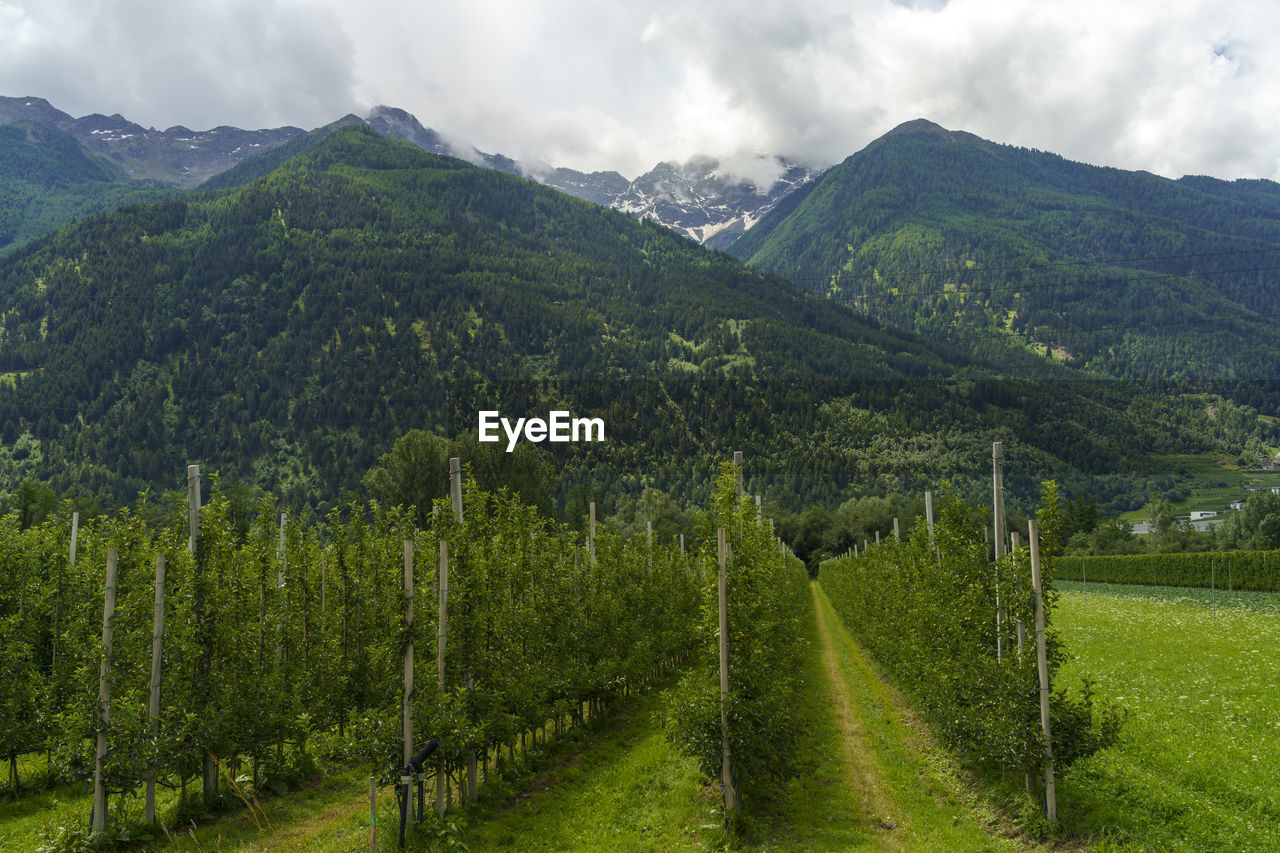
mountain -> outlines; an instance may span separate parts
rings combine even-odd
[[[1179,180],[1073,162],[1051,153],[997,144],[921,120],[901,125],[790,196],[728,249],[736,256],[876,318],[932,338],[959,342],[998,338],[1019,342],[1100,374],[1131,379],[1270,379],[1280,371],[1280,275],[1280,185],[1269,181],[1221,181],[1201,176]]]
[[[664,162],[632,181],[613,171],[585,173],[564,167],[552,168],[522,163],[501,155],[488,154],[465,144],[450,144],[436,131],[423,127],[416,117],[400,109],[378,105],[364,121],[382,134],[399,137],[433,153],[459,157],[477,165],[526,177],[588,201],[654,221],[711,248],[725,248],[794,190],[815,178],[820,172],[776,158],[779,177],[768,187],[759,187],[749,180],[726,173],[715,158],[697,157],[683,164]]]
[[[75,118],[53,107],[45,99],[0,97],[0,253],[8,252],[75,219],[128,204],[163,199],[305,134],[297,128],[245,131],[225,126],[198,133],[179,126],[162,131],[140,127],[119,115],[105,116],[97,114]]]
[[[401,138],[431,153],[461,158],[479,166],[527,177],[577,197],[656,221],[711,248],[725,248],[794,189],[813,179],[816,172],[778,160],[781,177],[766,189],[722,172],[716,159],[696,158],[684,164],[663,163],[631,182],[616,172],[586,172],[526,164],[446,138],[404,110],[383,105],[375,106],[365,118],[351,115],[309,133],[294,127],[247,131],[225,126],[197,132],[180,126],[161,131],[144,128],[119,115],[72,117],[39,98],[0,98],[0,128],[22,128],[31,146],[67,136],[77,144],[62,141],[46,156],[97,159],[110,177],[96,180],[113,184],[110,193],[97,184],[62,187],[59,194],[36,191],[19,168],[11,171],[4,165],[24,157],[9,150],[14,129],[0,135],[0,251],[52,230],[70,219],[128,202],[162,197],[168,187],[222,188],[238,182],[246,175],[261,176],[334,127],[361,121],[381,134]],[[5,194],[5,182],[25,184]],[[247,161],[251,164],[229,176],[225,173]]]
[[[522,418],[556,408],[605,419],[609,439],[602,445],[550,445],[564,494],[594,494],[607,507],[651,484],[686,499],[703,493],[716,462],[739,448],[753,461],[749,486],[790,507],[901,488],[916,491],[949,476],[976,497],[985,493],[992,439],[1006,440],[1011,496],[1031,495],[1044,475],[1126,506],[1147,497],[1139,480],[1147,453],[1216,450],[1235,453],[1271,428],[1248,411],[1214,398],[1173,398],[1140,392],[1130,385],[1070,382],[1070,371],[1043,358],[998,347],[975,354],[921,340],[799,291],[657,226],[503,173],[426,152],[354,122],[338,127],[268,173],[236,186],[90,216],[0,260],[0,491],[32,478],[110,503],[180,484],[188,462],[266,487],[294,505],[323,510],[350,492],[396,437],[415,427],[473,436],[480,407]]]
[[[93,155],[70,134],[47,124],[31,121],[0,124],[0,252],[49,232],[67,221],[130,203],[155,200],[172,194],[172,188],[154,182],[132,180],[115,164]]]
[[[762,188],[748,180],[727,174],[721,170],[719,160],[699,156],[683,164],[665,162],[631,182],[611,199],[599,202],[624,212],[653,220],[710,248],[726,248],[788,195],[814,178],[815,171],[777,159],[782,174],[770,187]],[[572,187],[547,180],[548,184],[577,195]]]
[[[193,186],[250,156],[301,135],[305,132],[296,126],[251,131],[222,125],[206,131],[193,131],[179,125],[163,131],[142,127],[117,114],[109,116],[93,114],[75,118],[53,107],[44,99],[33,97],[0,97],[0,126],[22,122],[45,125],[65,132],[90,151],[117,165],[131,178],[158,180],[184,187]]]
[[[549,171],[541,171],[534,176],[539,182],[579,198],[607,207],[614,207],[614,202],[627,191],[631,183],[622,175],[614,171],[600,171],[589,173],[583,173],[569,168],[556,168]]]

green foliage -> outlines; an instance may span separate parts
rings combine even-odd
[[[472,434],[451,441],[421,430],[411,430],[393,443],[391,451],[380,457],[377,466],[369,470],[362,481],[366,489],[381,505],[411,508],[416,512],[416,523],[421,527],[427,527],[434,500],[448,494],[447,463],[450,457],[468,458],[478,487],[489,492],[508,487],[525,503],[549,517],[553,514],[554,473],[548,459],[532,445],[521,442],[511,454],[497,444],[478,442]]]
[[[605,533],[596,540],[593,561],[580,534],[553,523],[510,491],[484,492],[469,475],[464,485],[463,521],[456,521],[446,498],[419,528],[410,509],[351,504],[312,527],[282,520],[276,500],[261,495],[247,526],[238,520],[238,490],[214,487],[202,511],[197,553],[188,552],[185,505],[170,502],[166,512],[148,505],[81,523],[74,566],[70,562],[68,518],[61,511],[24,530],[15,514],[0,517],[0,567],[8,581],[0,590],[0,665],[14,683],[0,693],[0,757],[49,749],[65,778],[87,779],[92,775],[94,735],[106,727],[105,785],[112,796],[135,796],[149,769],[165,784],[186,786],[198,778],[206,755],[217,759],[223,778],[275,789],[310,767],[317,742],[337,731],[347,753],[361,755],[385,777],[401,765],[401,700],[404,651],[411,641],[418,650],[413,712],[419,742],[435,736],[451,769],[514,742],[536,727],[581,716],[583,702],[600,711],[616,694],[642,688],[690,648],[694,637],[698,591],[689,561],[678,549]],[[102,646],[103,570],[112,549],[118,553],[109,704],[104,722],[96,700]],[[157,725],[148,718],[156,560],[166,556],[161,712]],[[438,556],[443,545],[448,552],[448,639],[443,690],[436,679]],[[415,578],[414,620],[407,625],[403,582],[406,545],[411,547]]]
[[[1280,591],[1280,551],[1238,551],[1142,554],[1117,554],[1090,556],[1066,556],[1058,559],[1060,577],[1066,580],[1092,582],[1163,586],[1235,589],[1262,591]]]
[[[969,512],[948,488],[936,498],[937,520],[932,541],[925,525],[919,522],[904,541],[889,538],[855,556],[824,562],[819,579],[848,628],[925,715],[941,738],[975,765],[1038,773],[1043,761],[1029,551],[1024,547],[992,563],[983,540],[968,523]],[[1053,685],[1051,720],[1056,765],[1061,768],[1115,741],[1122,717],[1114,707],[1099,702],[1089,687],[1075,698]],[[1046,484],[1041,520],[1047,653],[1051,683],[1064,655],[1049,619],[1055,599],[1053,550],[1059,511],[1054,484]],[[1018,625],[1026,638],[1025,648],[1018,649]]]
[[[723,529],[730,555],[726,572],[728,620],[729,690],[724,706],[727,711],[732,777],[745,809],[768,797],[768,791],[798,771],[796,701],[800,694],[805,646],[803,623],[811,596],[802,562],[782,550],[748,498],[739,496],[733,465],[722,465],[709,511],[704,520],[698,558],[702,582],[698,645],[694,667],[671,692],[667,734],[681,750],[696,758],[707,778],[719,778],[722,764],[718,581],[716,530]]]

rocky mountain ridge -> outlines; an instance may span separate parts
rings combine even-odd
[[[56,108],[40,97],[17,98],[0,97],[0,125],[31,123],[49,125],[69,134],[91,152],[121,167],[129,177],[142,180],[155,179],[185,187],[192,187],[246,159],[304,134],[304,129],[290,126],[258,130],[244,130],[229,126],[221,126],[203,131],[194,131],[182,126],[174,126],[162,131],[143,127],[118,114],[108,116],[96,113],[76,118]]]
[[[767,189],[723,172],[717,159],[698,156],[682,164],[665,161],[632,181],[613,171],[585,173],[571,169],[534,166],[448,139],[404,110],[379,104],[360,120],[380,133],[401,138],[431,153],[458,157],[480,166],[525,177],[580,198],[653,220],[697,242],[724,250],[786,196],[822,173],[778,159],[781,178]],[[304,129],[290,126],[247,131],[227,125],[196,132],[180,125],[162,130],[143,127],[118,114],[73,117],[38,97],[0,97],[0,124],[43,125],[65,132],[91,153],[120,167],[131,179],[157,180],[184,188],[194,187],[243,161],[304,135]]]

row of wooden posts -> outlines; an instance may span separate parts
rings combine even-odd
[[[103,626],[103,653],[100,664],[99,693],[99,724],[96,736],[94,782],[91,831],[101,832],[107,829],[107,793],[104,781],[111,694],[111,679],[118,550],[110,548],[107,557]],[[729,678],[727,571],[733,557],[722,528],[717,532],[718,586],[720,629],[720,680],[722,703],[723,772],[726,816],[741,806],[731,775],[727,705]],[[164,626],[166,557],[160,553],[156,559],[152,660],[148,713],[153,736],[158,736],[161,697]],[[439,541],[437,668],[437,688],[444,690],[448,619],[449,557],[447,540]],[[411,701],[414,685],[414,645],[411,639],[405,650],[402,704],[404,766],[408,765],[415,749]],[[200,536],[201,479],[199,465],[188,465],[189,552],[197,553]],[[412,541],[405,541],[403,554],[406,627],[412,627],[414,612],[414,553]],[[451,509],[457,522],[463,521],[461,469],[459,457],[449,459]],[[217,791],[218,761],[207,749],[203,758],[203,791],[210,795]],[[436,765],[435,808],[440,816],[446,810],[445,761],[441,756]],[[590,501],[585,558],[592,565],[596,558],[596,505]],[[156,774],[153,768],[146,777],[145,820],[154,823]],[[466,798],[472,801],[478,794],[477,761],[472,754],[466,766]],[[285,549],[286,514],[280,513],[280,560],[278,586],[286,584]],[[75,565],[79,523],[78,513],[73,513],[70,546],[70,564]],[[734,452],[739,497],[742,493],[742,452]],[[761,497],[756,495],[757,523],[763,522]],[[647,523],[647,537],[651,546],[653,539],[652,522]],[[465,673],[464,684],[471,686],[471,674]],[[371,788],[371,804],[376,804],[375,793]],[[777,539],[780,549],[785,553],[786,545]],[[426,781],[423,773],[415,781]],[[679,536],[683,552],[684,535]],[[402,776],[401,783],[412,781]]]
[[[96,740],[93,803],[91,817],[91,832],[101,832],[107,829],[107,794],[104,775],[110,707],[110,691],[118,551],[111,547],[107,557],[103,626],[103,654],[100,665],[99,701],[99,723]],[[164,629],[165,579],[166,559],[161,553],[156,560],[155,598],[149,712],[153,736],[158,736]],[[448,543],[442,539],[439,544],[439,626],[437,642],[437,687],[444,690],[447,634],[448,571],[449,567]],[[413,687],[414,647],[410,640],[404,655],[403,728],[404,764],[408,764],[413,752],[412,709],[410,703]],[[189,551],[194,555],[197,551],[200,535],[201,479],[198,465],[188,465]],[[413,543],[407,540],[403,543],[406,628],[412,626],[414,597]],[[449,459],[450,497],[455,520],[463,521],[461,470],[460,458]],[[203,762],[203,791],[210,795],[217,790],[217,759],[206,749]],[[154,824],[156,773],[152,770],[146,779],[145,820]],[[466,770],[467,799],[474,799],[478,793],[476,758],[471,755]],[[285,551],[284,547],[286,515],[280,514],[280,562],[278,587],[286,583]],[[595,505],[592,501],[590,508],[588,560],[595,562]],[[73,513],[70,550],[70,564],[75,565],[78,532],[78,513]],[[445,809],[445,786],[438,781],[436,788],[436,811],[442,815]],[[444,758],[437,764],[437,780],[445,777]],[[471,686],[470,672],[463,677],[467,687]]]
[[[107,793],[105,785],[105,767],[111,696],[110,680],[116,602],[118,549],[110,548],[107,556],[99,688],[99,724],[96,736],[93,801],[90,824],[92,832],[104,832],[107,827]],[[148,711],[153,736],[158,736],[162,675],[166,558],[162,553],[156,557],[155,597],[151,677]],[[439,546],[439,623],[437,646],[437,677],[440,690],[445,688],[445,660],[447,639],[448,543],[441,539]],[[403,729],[405,765],[413,751],[412,711],[409,700],[413,690],[414,647],[411,640],[404,654]],[[198,465],[188,465],[189,551],[196,554],[200,536],[201,478]],[[412,626],[414,589],[412,541],[404,541],[404,586],[406,601],[406,627]],[[449,459],[450,494],[453,512],[458,523],[463,520],[460,458]],[[203,761],[203,790],[208,795],[216,791],[218,767],[216,758],[206,750]],[[147,823],[155,822],[155,796],[156,774],[153,769],[147,776],[144,813]],[[468,800],[478,795],[476,758],[472,755],[467,763],[466,786]],[[277,586],[284,586],[286,573],[284,548],[286,515],[280,515],[280,564]],[[596,506],[593,501],[590,505],[588,560],[595,563]],[[78,513],[73,513],[69,557],[71,566],[75,566],[79,524]],[[439,815],[445,811],[445,786],[437,783],[436,808]],[[438,779],[444,779],[445,769],[442,757],[437,767]],[[470,687],[471,675],[467,672],[464,682]],[[650,523],[649,536],[652,543],[652,527]]]
[[[726,823],[740,807],[740,798],[732,778],[728,712],[729,670],[727,572],[731,557],[731,548],[726,541],[724,528],[717,528],[719,639],[719,669],[721,700],[722,770],[723,797]],[[447,544],[443,539],[440,543],[439,583],[439,635],[437,645],[438,684],[442,691],[445,685],[445,653],[447,614],[448,567]],[[406,768],[410,766],[414,745],[410,701],[413,685],[413,644],[410,640],[404,655],[403,732],[403,761]],[[462,522],[461,483],[458,458],[450,459],[450,485],[453,510],[458,521]],[[406,624],[412,626],[413,601],[412,544],[405,542]],[[596,506],[593,500],[588,507],[587,559],[590,564],[595,564]],[[376,778],[370,776],[370,851],[376,850]],[[442,816],[445,809],[445,788],[440,781],[445,775],[444,758],[437,763],[436,812]],[[412,781],[425,781],[425,773],[416,778],[401,775],[407,813],[414,812],[411,801]],[[468,763],[468,799],[477,797],[476,761],[473,754]],[[734,457],[738,496],[743,494],[742,470],[743,454],[737,450]],[[653,528],[650,520],[646,525],[650,568],[652,563]],[[763,522],[761,495],[755,495],[757,524]],[[781,538],[775,540],[784,554],[789,552]],[[679,538],[682,554],[686,543],[682,533]],[[465,680],[470,687],[470,674]]]
[[[105,762],[108,745],[107,735],[110,713],[110,679],[117,586],[118,548],[109,548],[107,556],[103,626],[103,653],[100,663],[99,702],[99,726],[96,734],[93,797],[90,825],[92,832],[105,832],[107,825],[107,793],[105,785]],[[166,557],[159,553],[156,558],[151,672],[148,713],[153,738],[158,736],[161,698],[166,572]],[[189,551],[196,554],[199,536],[200,478],[198,465],[188,465],[189,526]],[[155,822],[155,805],[156,773],[153,768],[147,775],[145,791],[144,818],[149,823]],[[217,766],[211,755],[205,754],[204,781],[206,792],[216,788]],[[69,561],[71,566],[75,566],[79,523],[78,513],[73,513],[72,520]],[[284,519],[281,515],[282,544]]]
[[[118,549],[110,548],[107,557],[103,625],[103,653],[100,664],[99,697],[99,724],[96,738],[93,801],[90,824],[92,832],[104,832],[107,827],[107,794],[104,775],[110,712],[110,679],[116,601]],[[156,559],[155,594],[151,675],[148,711],[153,736],[158,736],[162,675],[166,557],[160,553]],[[439,625],[437,660],[439,688],[444,689],[447,630],[448,558],[447,541],[440,541]],[[198,465],[188,465],[189,551],[196,554],[200,536],[201,479]],[[413,689],[413,646],[411,641],[405,653],[404,726],[406,765],[412,750],[412,721],[409,699]],[[411,626],[413,615],[413,544],[404,541],[404,563],[407,624]],[[461,467],[459,458],[451,458],[449,471],[452,505],[457,521],[462,521]],[[203,761],[203,791],[210,795],[217,790],[218,762],[207,749]],[[154,824],[156,775],[153,769],[147,775],[144,813],[146,822]],[[286,583],[285,546],[286,514],[280,513],[280,562],[277,585],[282,587]],[[78,513],[73,513],[70,546],[70,565],[75,566],[79,523]],[[473,756],[467,767],[468,798],[475,798],[477,791],[476,764]],[[444,787],[437,786],[437,810],[444,811]],[[592,503],[590,550],[594,554],[594,507]],[[443,758],[437,771],[443,779]]]
[[[1039,535],[1036,519],[1028,519],[1028,528],[1031,565],[1038,680],[1044,752],[1045,813],[1050,820],[1056,820],[1055,774],[1050,721],[1050,688],[1047,664]],[[993,555],[996,561],[1010,552],[1005,546],[1006,517],[1004,501],[1002,441],[994,441],[992,454],[993,522]],[[1003,660],[1003,613],[1000,603],[998,576],[995,585],[995,649],[997,660]],[[925,491],[926,520],[929,539],[933,542],[934,522],[932,491]],[[1022,654],[1025,637],[1025,626],[1019,618],[1016,625],[1018,655]],[[1020,547],[1019,532],[1010,532],[1012,552]],[[860,551],[855,543],[843,556],[858,557]],[[893,535],[896,540],[900,535],[898,518],[894,518]],[[880,533],[875,531],[875,543],[880,544]],[[871,543],[864,540],[863,552]]]

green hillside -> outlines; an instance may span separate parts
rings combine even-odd
[[[1000,145],[920,120],[902,125],[841,163],[765,218],[730,249],[736,256],[884,321],[930,338],[972,342],[1008,338],[1101,374],[1134,380],[1269,379],[1280,367],[1280,335],[1272,318],[1280,311],[1280,186],[1270,181],[1222,181],[1201,177],[1173,181],[1152,175],[1072,162],[1050,153]]]
[[[0,125],[0,255],[53,230],[66,222],[125,204],[156,200],[173,194],[175,190],[157,183],[131,179],[119,167],[91,154],[69,134],[46,124],[28,122]]]
[[[272,172],[241,186],[98,215],[26,247],[0,263],[0,489],[9,493],[28,477],[113,502],[181,485],[189,461],[256,484],[295,505],[326,507],[353,488],[395,438],[416,427],[456,435],[474,434],[478,407],[529,417],[557,407],[606,420],[609,438],[604,445],[547,445],[565,495],[593,495],[607,506],[652,484],[684,499],[705,496],[707,463],[739,448],[754,458],[768,500],[794,507],[956,479],[976,497],[984,493],[992,439],[1006,441],[1012,499],[1032,495],[1045,475],[1124,508],[1144,502],[1147,454],[1216,451],[1238,455],[1275,430],[1245,407],[1074,378],[1066,367],[993,341],[969,351],[923,341],[680,239],[662,228],[564,195],[523,179],[432,155],[358,125],[340,128]]]

